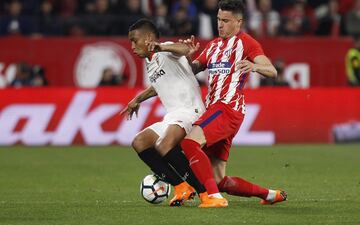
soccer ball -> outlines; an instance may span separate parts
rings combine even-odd
[[[170,194],[170,189],[171,191],[170,185],[154,175],[147,175],[142,181],[140,185],[140,193],[143,198],[148,202],[153,204],[157,204],[162,202],[167,199]]]

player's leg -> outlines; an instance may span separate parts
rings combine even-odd
[[[226,176],[226,166],[227,162],[226,161],[214,156],[210,156],[210,158],[214,174],[215,179],[221,192],[226,192],[227,194],[245,197],[250,197],[255,196],[264,199],[268,196],[269,190],[267,189],[251,183],[239,177]]]
[[[236,133],[234,133],[226,139],[218,142],[205,150],[210,159],[214,173],[214,177],[218,185],[219,190],[228,194],[233,195],[245,197],[258,197],[262,199],[261,204],[273,204],[277,202],[285,201],[287,197],[286,192],[278,190],[274,190],[268,189],[252,183],[240,177],[232,176],[226,176],[226,167],[227,161],[229,157],[232,140]]]
[[[164,161],[168,162],[176,171],[186,182],[182,183],[181,185],[175,186],[174,191],[174,197],[171,199],[170,204],[172,206],[178,206],[183,204],[185,200],[192,198],[195,193],[193,187],[195,188],[198,193],[205,192],[205,189],[197,179],[190,168],[189,163],[178,144],[184,137],[186,134],[185,130],[177,124],[170,124],[166,130],[164,136],[159,138],[156,143],[156,148],[163,157]],[[188,182],[191,186],[187,185]]]
[[[164,161],[161,156],[154,147],[157,139],[159,138],[158,134],[151,129],[147,128],[136,135],[132,143],[132,146],[137,153],[139,157],[145,164],[149,166],[152,171],[167,182],[174,186],[178,185],[183,182],[183,181],[169,165],[169,164]]]
[[[182,178],[195,188],[198,193],[205,192],[205,188],[202,186],[193,173],[189,165],[189,162],[183,152],[179,144],[181,140],[185,137],[186,133],[183,128],[176,124],[170,124],[167,129],[164,137],[161,137],[157,140],[156,147],[159,152],[167,162],[172,165]]]
[[[216,183],[214,179],[212,170],[210,162],[207,156],[200,147],[206,143],[205,137],[202,130],[199,126],[194,126],[193,130],[186,137],[182,142],[181,145],[189,161],[190,166],[196,176],[205,187],[209,195],[210,194],[214,194],[219,193]]]
[[[203,115],[196,121],[194,126],[190,133],[184,139],[181,144],[182,147],[193,171],[202,184],[204,185],[209,195],[213,195],[217,196],[221,198],[217,185],[214,178],[213,172],[210,161],[208,157],[205,153],[202,148],[206,143],[208,147],[212,145],[223,138],[222,136],[228,134],[224,134],[226,130],[223,123],[224,114],[220,104],[211,105]]]
[[[192,132],[182,141],[181,145],[189,161],[191,168],[199,180],[205,187],[208,193],[201,194],[200,197],[201,203],[199,207],[209,208],[218,207],[227,207],[228,203],[226,199],[221,196],[218,189],[216,184],[211,166],[210,160],[200,147],[206,143],[205,136],[201,127],[199,126],[194,126]]]
[[[219,183],[219,190],[222,192],[226,192],[227,194],[244,197],[258,197],[262,199],[261,204],[273,204],[279,202],[285,201],[287,197],[286,191],[267,189],[258,185],[252,183],[240,177],[232,176],[225,176]]]
[[[217,158],[213,156],[209,156],[213,170],[214,174],[214,177],[217,184],[219,184],[224,178],[226,173],[226,166],[227,162]],[[220,185],[218,185],[219,191],[224,192],[219,186]]]
[[[210,159],[214,174],[215,179],[219,189],[222,192],[226,192],[227,194],[240,196],[247,197],[255,196],[265,199],[269,192],[268,189],[263,188],[259,186],[253,184],[239,177],[234,177],[226,176],[226,167],[227,161],[229,157],[232,140],[235,135],[231,135],[231,136],[224,140],[218,142],[212,146],[206,149],[206,153]]]
[[[204,149],[205,153],[210,148],[235,135],[240,127],[241,123],[243,120],[244,116],[242,112],[233,110],[229,105],[219,103],[211,105],[205,113],[201,116],[199,120],[194,123],[199,126],[194,128],[192,132],[186,137],[182,143],[182,146],[190,162],[191,167],[196,175],[206,188],[212,198],[218,196],[222,197],[219,192],[214,176],[210,160],[207,157],[204,152],[201,152],[200,146],[206,142],[206,145]],[[200,207],[207,207],[206,204],[201,203]]]
[[[220,191],[232,195],[246,197],[258,197],[262,199],[261,204],[273,204],[277,202],[285,201],[287,196],[285,191],[274,190],[268,189],[252,183],[240,177],[232,176],[226,176],[226,166],[227,162],[217,157],[210,156],[211,163],[214,171],[214,176],[217,183]]]

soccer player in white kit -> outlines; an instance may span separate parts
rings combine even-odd
[[[186,44],[180,43],[158,43],[159,33],[154,24],[150,20],[142,19],[133,24],[129,29],[129,37],[132,49],[136,55],[146,60],[146,67],[151,86],[143,91],[130,101],[121,114],[126,113],[130,120],[135,112],[136,116],[140,106],[140,103],[151,97],[158,96],[167,112],[162,121],[151,125],[137,134],[132,143],[132,146],[138,154],[141,159],[150,167],[152,171],[174,186],[174,196],[170,201],[170,206],[179,206],[195,195],[194,187],[199,194],[205,192],[204,188],[197,179],[191,170],[188,161],[180,148],[179,143],[192,129],[192,123],[198,119],[205,110],[205,107],[202,101],[200,89],[190,66],[185,56],[189,52],[189,48]]]

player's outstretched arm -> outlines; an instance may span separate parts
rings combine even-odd
[[[177,56],[187,56],[189,54],[190,50],[190,49],[187,44],[177,42],[179,43],[165,44],[160,44],[160,50],[158,51],[163,51],[170,52]]]
[[[150,86],[139,94],[128,103],[128,105],[119,113],[122,115],[126,113],[127,115],[127,119],[130,120],[131,120],[134,113],[135,113],[136,117],[138,116],[138,111],[140,107],[140,103],[152,97],[157,95],[156,91],[155,90],[152,86]]]
[[[181,56],[185,56],[189,54],[190,49],[186,44],[182,43],[166,43],[166,44],[153,41],[150,37],[145,40],[146,47],[147,46],[149,51],[152,52],[161,52],[159,51],[170,52],[174,54],[174,55]]]
[[[267,77],[274,78],[277,76],[277,72],[275,68],[272,64],[270,60],[264,55],[260,55],[254,58],[254,62],[252,62],[246,59],[242,60],[238,63],[238,69],[240,69],[243,73],[247,73],[251,71],[254,72],[260,73],[262,75]]]

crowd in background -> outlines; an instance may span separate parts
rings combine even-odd
[[[126,36],[128,32],[128,27],[140,18],[146,17],[153,20],[159,29],[162,36],[187,36],[194,34],[199,38],[210,39],[217,35],[217,8],[218,0],[0,0],[0,36],[28,36],[32,37],[53,36]],[[360,85],[360,0],[318,0],[314,1],[300,0],[244,0],[246,7],[245,23],[243,29],[257,38],[263,38],[281,36],[325,36],[329,37],[350,36],[356,40],[354,48],[350,49],[346,57],[346,68],[349,84],[356,86]],[[32,66],[20,61],[17,65],[15,79],[8,85],[13,87],[30,86],[42,86],[47,85],[43,68],[39,66]],[[285,64],[280,58],[274,61],[279,74],[276,80],[262,79],[261,86],[289,86],[282,76]],[[108,67],[103,72],[101,81],[98,85],[118,85],[122,83]]]
[[[49,84],[48,83],[45,76],[45,72],[43,68],[39,65],[31,65],[25,62],[19,62],[18,64],[17,62],[13,80],[9,83],[9,86],[18,88],[23,87],[29,86],[36,87],[46,86]]]
[[[0,35],[25,35],[50,36],[59,35],[72,36],[95,35],[127,35],[129,25],[140,18],[147,17],[153,20],[159,28],[163,36],[186,36],[194,34],[202,38],[209,39],[216,36],[217,4],[219,0],[81,0],[0,0]],[[348,35],[355,37],[360,36],[360,0],[318,0],[314,1],[298,0],[244,0],[247,8],[246,23],[244,27],[248,32],[257,37],[319,35],[333,36]]]

